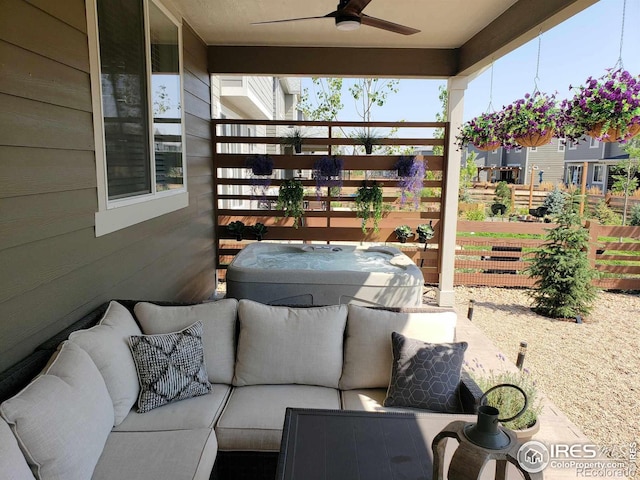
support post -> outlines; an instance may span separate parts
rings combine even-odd
[[[461,163],[462,156],[455,142],[455,136],[463,122],[464,104],[464,93],[467,87],[469,78],[465,76],[449,77],[447,86],[448,92],[448,104],[447,119],[449,123],[448,135],[446,136],[445,157],[446,186],[444,193],[443,211],[441,215],[440,262],[439,284],[436,299],[439,306],[450,307],[455,306],[454,279],[454,273],[459,183]]]
[[[581,183],[580,204],[579,209],[579,213],[582,217],[584,213],[584,209],[586,194],[586,185],[588,169],[588,162],[583,162],[583,167]]]

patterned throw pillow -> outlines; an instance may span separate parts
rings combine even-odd
[[[129,345],[133,355],[140,385],[140,393],[138,399],[138,412],[143,413],[172,402],[207,394],[212,388],[209,382],[205,364],[202,342],[203,326],[199,321],[179,332],[165,334],[133,336],[129,337]]]
[[[410,407],[426,409],[438,412],[457,412],[458,398],[457,393],[464,356],[468,345],[466,342],[433,344],[405,337],[397,332],[392,332],[393,366],[391,380],[384,404],[385,407]]]

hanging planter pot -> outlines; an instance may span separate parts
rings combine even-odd
[[[356,132],[353,138],[355,138],[360,144],[364,146],[366,155],[372,154],[373,148],[376,144],[380,143],[380,136],[377,131],[369,128],[367,129],[363,129]]]
[[[474,145],[475,148],[481,151],[491,151],[495,150],[501,146],[501,142],[497,141],[496,142],[492,142],[485,144]]]
[[[606,130],[606,132],[603,132],[603,123],[597,124],[587,132],[588,135],[601,141],[607,143],[612,143],[622,141],[627,141],[640,133],[640,124],[633,124],[627,127],[611,127]]]
[[[241,221],[234,221],[227,225],[227,229],[229,233],[235,237],[237,241],[242,241],[245,228],[245,224]]]
[[[550,143],[552,138],[554,134],[554,130],[548,130],[543,133],[539,131],[532,131],[524,135],[514,137],[515,142],[519,145],[525,147],[538,147],[546,145]]]
[[[401,206],[405,204],[410,193],[412,198],[415,210],[419,210],[421,203],[421,196],[425,172],[425,162],[419,160],[414,156],[400,156],[394,167],[397,171],[400,179],[399,184],[401,192],[400,201]]]
[[[499,114],[495,112],[488,112],[482,114],[463,124],[460,128],[459,133],[456,137],[456,143],[460,149],[467,145],[471,144],[480,150],[486,151],[495,150],[503,144],[504,133],[500,120]]]
[[[283,145],[293,147],[295,153],[298,154],[302,153],[302,149],[304,134],[301,129],[296,127],[289,131],[283,138],[282,136],[281,142]]]
[[[252,196],[259,192],[259,197],[265,199],[268,190],[271,184],[271,176],[273,172],[274,161],[269,155],[258,154],[260,155],[253,155],[247,158],[245,164],[247,168],[251,170]]]
[[[320,196],[322,187],[337,187],[339,191],[342,187],[342,173],[344,161],[337,156],[324,156],[315,161],[313,168],[313,175],[316,181],[316,190],[317,196]]]
[[[395,233],[397,238],[400,242],[401,243],[406,243],[408,238],[409,237],[413,235],[413,233],[411,229],[408,225],[400,225],[394,229],[394,233]]]

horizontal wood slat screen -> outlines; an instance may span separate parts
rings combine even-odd
[[[268,241],[332,243],[341,242],[386,242],[402,248],[421,268],[427,283],[438,283],[440,262],[438,246],[440,238],[439,228],[443,213],[442,194],[446,183],[445,170],[447,122],[347,122],[281,121],[214,119],[211,126],[214,144],[215,198],[217,264],[222,278],[227,265],[244,246],[256,240],[249,230],[239,242],[226,228],[232,221],[241,221],[248,227],[262,222],[269,229],[264,239]],[[393,169],[403,150],[413,152],[416,146],[426,153],[433,146],[441,146],[443,155],[420,155],[416,157],[424,162],[428,173],[424,182],[419,211],[414,211],[411,199],[401,206],[398,178]],[[374,233],[370,219],[368,233],[362,233],[362,220],[355,215],[355,193],[365,180],[378,182],[383,188],[384,210],[378,231]],[[304,212],[299,228],[293,228],[293,219],[283,217],[283,211],[277,209],[278,189],[285,179],[298,178],[305,189]],[[317,159],[330,154],[339,156],[343,161],[342,187],[339,195],[325,186],[318,196],[312,170]],[[268,154],[273,160],[274,170],[269,180],[269,187],[261,192],[247,167],[247,158],[257,154]],[[399,244],[393,231],[398,225],[407,224],[414,230],[419,223],[433,223],[435,235],[426,249],[412,237],[407,244]],[[363,130],[370,128],[378,132],[395,129],[398,136],[377,138],[373,154],[366,155],[357,139],[344,135],[345,129]],[[290,147],[281,146],[288,127],[298,127],[311,133],[304,138],[303,154],[293,154]],[[435,138],[436,128],[445,133],[442,138]]]

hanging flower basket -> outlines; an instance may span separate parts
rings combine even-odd
[[[320,196],[322,187],[336,187],[341,190],[342,184],[342,173],[344,161],[337,156],[324,156],[315,161],[313,168],[313,175],[316,181],[316,191],[318,196]]]
[[[554,130],[548,130],[544,133],[537,131],[532,131],[524,135],[514,137],[515,142],[519,145],[525,147],[537,147],[549,144],[554,134]]]
[[[456,136],[456,142],[460,148],[470,144],[474,145],[478,149],[486,151],[495,149],[502,145],[504,136],[503,130],[500,121],[499,114],[495,112],[484,113],[463,124],[460,128],[459,135]]]
[[[421,203],[421,196],[425,174],[425,162],[413,156],[400,156],[394,167],[398,171],[399,185],[401,192],[400,203],[403,207],[407,200],[409,195],[412,197],[415,210],[419,210]]]
[[[268,155],[253,155],[248,157],[246,161],[246,166],[252,170],[252,174],[256,176],[271,176],[273,172],[273,168],[274,164],[273,159]]]
[[[634,77],[627,70],[618,69],[608,71],[605,75],[597,79],[589,77],[585,84],[575,88],[577,91],[572,99],[568,99],[563,102],[563,134],[569,141],[578,141],[583,135],[587,134],[598,140],[606,142],[625,142],[638,133],[637,127],[640,123],[640,77]]]
[[[480,145],[474,144],[475,148],[481,151],[491,151],[495,150],[501,146],[501,142],[497,141],[496,142],[492,142],[485,144],[478,144]]]
[[[603,134],[603,124],[599,123],[587,132],[588,135],[601,141],[607,143],[611,143],[619,141],[627,141],[640,133],[640,124],[633,124],[627,127],[611,127]]]

